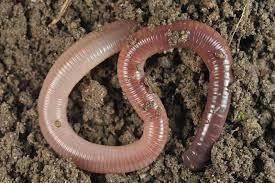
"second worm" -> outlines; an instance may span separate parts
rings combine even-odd
[[[160,99],[156,94],[151,92],[145,84],[145,75],[143,69],[146,59],[156,53],[176,47],[183,48],[189,48],[195,51],[203,60],[209,70],[209,75],[208,94],[206,106],[202,116],[202,118],[192,142],[182,156],[184,164],[187,167],[196,170],[201,168],[209,158],[212,146],[222,132],[229,108],[230,102],[230,95],[228,87],[232,79],[231,68],[232,57],[228,47],[224,39],[213,29],[204,24],[195,21],[188,20],[175,22],[169,25],[163,25],[152,28],[145,28],[135,33],[132,38],[131,42],[124,46],[119,56],[118,67],[118,78],[121,86],[133,107],[143,120],[145,125],[150,124],[152,121],[156,124],[161,123],[166,120],[166,112]],[[151,136],[151,134],[145,134],[145,136]],[[153,137],[157,139],[160,137]]]

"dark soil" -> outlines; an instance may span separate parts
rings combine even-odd
[[[275,182],[275,64],[275,0],[257,1],[229,0],[225,1],[215,0],[190,1],[184,0],[152,0],[148,2],[143,0],[119,0],[95,1],[89,0],[73,1],[59,22],[51,27],[49,25],[59,12],[64,0],[0,0],[0,171],[0,182],[16,182],[20,183],[37,182],[155,182]],[[182,166],[181,156],[198,123],[206,101],[208,72],[200,57],[189,50],[175,50],[155,55],[147,61],[146,70],[152,81],[166,108],[170,122],[171,133],[170,138],[163,152],[154,163],[144,169],[126,174],[94,174],[80,170],[73,163],[58,156],[48,145],[42,135],[38,125],[37,100],[44,78],[58,56],[69,46],[89,32],[95,30],[100,26],[118,19],[130,19],[138,21],[142,26],[150,26],[167,23],[179,19],[194,19],[205,23],[217,30],[223,37],[229,41],[234,30],[238,26],[230,44],[234,61],[233,67],[234,81],[231,87],[232,95],[232,102],[223,135],[214,146],[209,164],[200,172],[191,172]],[[116,75],[117,54],[94,69],[76,86],[71,94],[68,110],[68,116],[75,131],[89,141],[96,143],[114,145],[129,144],[142,135],[142,122],[122,94]]]

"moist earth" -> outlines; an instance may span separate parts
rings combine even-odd
[[[0,5],[0,182],[82,182],[184,182],[275,182],[275,73],[275,15],[274,0],[259,1],[251,0],[222,1],[214,0],[191,1],[185,0],[155,0],[147,1],[141,0],[73,1],[57,23],[49,26],[52,20],[56,18],[64,0],[29,0],[23,1],[1,0]],[[156,54],[148,59],[145,69],[148,77],[167,110],[171,130],[169,140],[165,148],[155,162],[141,170],[125,174],[95,174],[78,169],[74,163],[59,156],[49,147],[42,135],[38,125],[37,100],[44,78],[58,56],[67,48],[86,34],[107,23],[119,19],[129,19],[137,21],[141,26],[152,26],[169,23],[175,20],[191,19],[203,22],[214,28],[229,42],[232,53],[234,81],[230,87],[232,94],[232,102],[223,133],[212,149],[210,162],[200,172],[193,172],[183,167],[181,157],[199,122],[207,97],[208,72],[200,57],[190,50],[182,50],[176,49]],[[129,144],[142,136],[142,122],[123,95],[117,79],[116,66],[118,55],[114,55],[98,66],[85,76],[71,92],[68,109],[68,118],[76,133],[95,144],[118,145]]]

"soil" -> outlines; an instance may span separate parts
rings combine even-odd
[[[225,1],[213,0],[192,1],[182,0],[155,0],[147,1],[141,0],[73,1],[59,21],[54,26],[48,26],[57,15],[64,0],[1,0],[0,5],[0,145],[0,182],[16,182],[20,183],[35,182],[132,182],[236,182],[275,182],[275,60],[274,56],[275,44],[275,0],[258,1],[252,0],[229,0]],[[194,19],[205,23],[217,30],[223,37],[229,41],[234,61],[233,67],[234,81],[231,86],[232,102],[223,134],[213,148],[211,154],[211,160],[205,168],[198,172],[193,172],[183,167],[181,161],[181,155],[193,134],[198,123],[205,103],[207,94],[208,72],[200,57],[190,50],[173,50],[155,55],[147,60],[146,70],[155,90],[160,95],[168,114],[171,130],[170,139],[162,153],[155,162],[142,170],[125,174],[95,174],[78,169],[74,163],[60,157],[49,147],[42,135],[38,125],[37,100],[44,78],[58,56],[68,47],[86,34],[109,22],[113,22],[118,19],[135,19],[141,26],[151,26],[168,23],[180,19]],[[122,94],[116,75],[117,54],[96,67],[75,87],[70,96],[68,111],[69,120],[75,131],[84,138],[95,143],[113,145],[121,145],[131,143],[142,135],[142,122]]]

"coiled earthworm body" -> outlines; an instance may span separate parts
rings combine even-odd
[[[56,152],[66,158],[70,158],[81,168],[92,172],[103,173],[117,173],[137,170],[146,166],[156,159],[163,149],[168,138],[168,119],[163,104],[157,95],[151,92],[146,80],[143,69],[146,59],[155,53],[175,47],[192,49],[200,55],[207,66],[209,71],[208,99],[199,127],[193,140],[183,155],[184,165],[192,169],[200,169],[208,159],[210,150],[213,144],[217,139],[222,131],[230,103],[230,95],[228,87],[232,78],[230,65],[232,61],[231,55],[226,43],[217,32],[205,25],[194,21],[180,21],[167,25],[158,26],[152,29],[145,28],[128,37],[137,24],[131,21],[118,21],[103,27],[101,31],[91,33],[76,43],[61,55],[50,70],[43,84],[39,97],[38,103],[39,121],[42,133],[49,144]],[[140,117],[144,121],[142,138],[133,143],[122,146],[107,146],[91,143],[78,136],[73,130],[67,121],[66,110],[69,94],[78,81],[93,68],[101,62],[121,49],[122,45],[124,46],[119,56],[118,68],[118,78],[122,88],[129,101]],[[131,42],[126,43],[128,38],[131,38]]]
[[[160,154],[166,143],[168,135],[168,121],[166,115],[163,116],[163,120],[158,122],[150,121],[144,124],[144,132],[142,137],[134,143],[122,146],[108,146],[96,144],[86,141],[75,133],[67,121],[66,110],[69,94],[78,81],[94,67],[106,59],[120,50],[123,43],[136,26],[136,23],[129,21],[117,21],[103,27],[101,31],[97,32],[93,32],[77,42],[60,56],[49,72],[44,82],[39,96],[38,105],[40,128],[45,138],[52,148],[59,154],[66,158],[70,158],[81,168],[93,172],[101,173],[120,172],[130,172],[144,167],[150,164]]]
[[[158,52],[177,47],[180,48],[189,48],[195,51],[203,60],[209,70],[209,79],[207,103],[200,123],[193,140],[182,156],[183,160],[185,166],[191,169],[196,170],[201,168],[209,158],[211,149],[213,144],[221,134],[228,113],[230,102],[230,95],[228,87],[232,79],[231,68],[232,57],[228,47],[224,39],[213,29],[204,24],[194,21],[187,20],[175,22],[169,25],[163,25],[153,28],[144,28],[132,35],[132,42],[128,43],[120,52],[117,70],[119,82],[129,101],[135,110],[147,125],[151,121],[158,123],[167,120],[166,116],[166,112],[157,94],[152,93],[145,80],[146,79],[143,68],[147,58]]]

